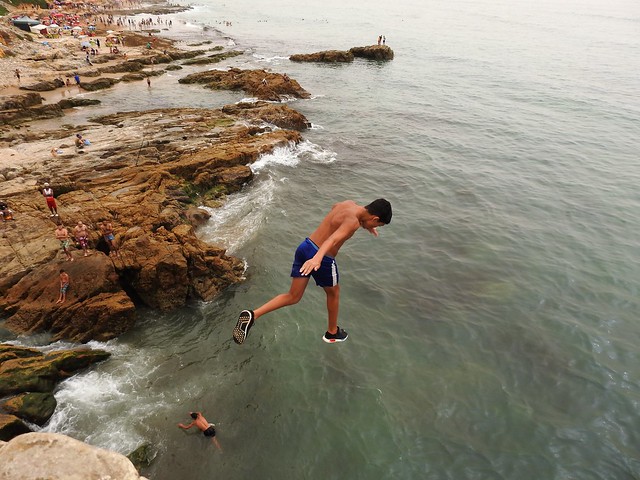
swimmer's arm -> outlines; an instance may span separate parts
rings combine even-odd
[[[178,427],[182,428],[183,429],[188,429],[195,425],[195,421],[186,426],[181,423],[178,423]]]

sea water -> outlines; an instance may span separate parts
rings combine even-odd
[[[152,443],[158,455],[146,475],[154,480],[193,479],[623,479],[640,477],[638,411],[640,396],[638,297],[640,240],[639,143],[640,4],[632,0],[498,1],[398,0],[295,2],[291,0],[214,2],[207,0],[172,18],[184,43],[213,38],[247,52],[214,68],[262,68],[291,75],[313,96],[290,103],[313,123],[300,145],[276,150],[253,165],[255,180],[225,202],[199,234],[246,261],[246,280],[208,303],[195,302],[174,313],[142,312],[134,330],[113,341],[91,345],[113,353],[112,359],[61,384],[55,393],[60,407],[44,430],[60,432],[125,454],[144,443]],[[320,340],[326,328],[325,294],[311,283],[301,303],[260,318],[244,346],[234,345],[230,334],[240,309],[255,307],[288,288],[293,250],[337,200],[352,199],[363,205],[380,196],[390,200],[395,211],[391,224],[380,229],[379,239],[361,230],[344,246],[337,259],[341,275],[340,325],[351,335],[346,343],[328,346]],[[104,108],[120,109],[179,106],[215,107],[242,100],[241,92],[216,92],[176,83],[196,66],[152,79],[153,85],[118,86],[100,94],[109,106],[77,110],[80,119]],[[289,63],[288,55],[374,44],[381,34],[396,54],[393,62],[356,61],[342,65]],[[216,425],[223,454],[199,433],[176,428],[196,409]]]

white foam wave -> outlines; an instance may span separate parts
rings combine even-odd
[[[237,251],[255,235],[266,217],[281,184],[287,182],[287,177],[274,170],[279,167],[295,167],[301,162],[330,163],[336,160],[336,153],[325,149],[307,140],[297,145],[293,144],[275,149],[272,153],[261,156],[251,167],[257,178],[252,184],[238,193],[228,196],[224,205],[219,208],[213,208],[203,207],[212,215],[208,223],[199,230],[204,240],[221,246],[227,249],[231,254]]]
[[[235,252],[250,239],[257,231],[265,216],[266,210],[273,200],[276,185],[272,178],[268,178],[263,181],[255,183],[252,187],[227,197],[227,201],[223,207],[215,209],[204,207],[211,215],[209,222],[200,231],[205,240],[224,247],[231,253]]]
[[[144,442],[144,420],[151,412],[160,411],[167,402],[163,391],[154,391],[152,396],[149,392],[150,386],[149,381],[157,367],[139,351],[135,351],[125,346],[116,347],[119,355],[103,368],[77,374],[61,383],[55,394],[58,405],[52,417],[40,431],[62,433],[83,440],[90,444],[127,454]],[[101,426],[93,429],[87,426]],[[100,344],[99,348],[104,348],[105,344]],[[85,437],[87,431],[93,432]]]
[[[293,167],[297,166],[302,161],[307,161],[315,163],[330,163],[336,160],[337,157],[335,152],[324,149],[318,145],[308,141],[304,141],[296,145],[290,144],[287,146],[275,148],[272,153],[261,156],[258,160],[251,165],[251,169],[255,174],[270,166],[275,165],[281,165]]]
[[[259,62],[273,63],[277,63],[283,60],[287,60],[290,58],[287,56],[275,56],[269,57],[262,55],[254,53],[252,56]]]
[[[237,102],[236,103],[236,104],[243,103],[254,103],[258,101],[259,99],[256,97],[247,97],[243,98]]]

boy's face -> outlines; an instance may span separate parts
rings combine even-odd
[[[372,234],[377,237],[378,235],[377,228],[386,225],[386,224],[380,221],[378,216],[372,216],[362,222],[362,227],[368,231]]]

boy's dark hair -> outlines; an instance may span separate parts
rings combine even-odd
[[[192,419],[197,419],[198,417],[198,413],[194,412],[191,412],[190,415]]]
[[[58,273],[63,273],[66,271],[64,269],[60,269],[60,272]]]
[[[368,205],[364,207],[370,214],[378,217],[381,222],[385,224],[389,224],[391,220],[392,216],[392,211],[391,204],[385,199],[381,198],[375,200]]]

